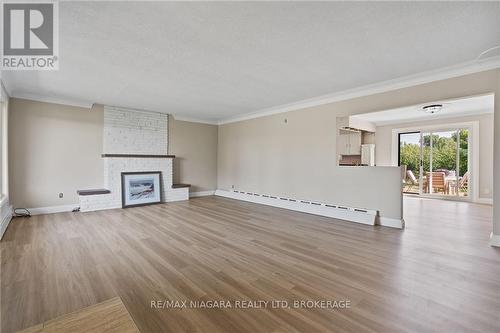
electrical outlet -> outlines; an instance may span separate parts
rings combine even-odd
[[[59,198],[63,198],[64,194],[62,192],[60,193],[59,194]]]

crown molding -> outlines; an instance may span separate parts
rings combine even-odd
[[[381,82],[339,92],[320,96],[274,107],[268,108],[234,117],[230,117],[219,120],[218,124],[220,125],[273,115],[306,108],[347,100],[351,99],[395,90],[447,79],[489,70],[500,68],[500,56],[495,56],[479,61],[472,61],[431,71],[424,72],[417,74],[396,79]]]
[[[188,117],[181,116],[183,115],[172,114],[174,120],[184,121],[189,122],[207,124],[214,125],[218,125],[219,123],[219,121],[215,120],[208,120],[196,118]]]
[[[351,99],[395,90],[447,79],[494,69],[500,68],[500,56],[497,56],[478,61],[472,61],[436,70],[421,73],[392,80],[385,81],[335,93],[323,95],[316,97],[260,110],[233,117],[229,117],[216,120],[189,117],[173,114],[175,120],[214,125],[220,125],[247,120],[293,111]],[[43,102],[87,108],[91,108],[93,104],[91,102],[44,96],[26,93],[16,93],[12,91],[4,81],[2,81],[4,87],[8,95],[11,97]]]
[[[74,100],[54,97],[40,96],[40,95],[25,93],[14,93],[9,95],[11,97],[23,99],[42,102],[49,103],[65,105],[79,107],[91,109],[94,103]]]

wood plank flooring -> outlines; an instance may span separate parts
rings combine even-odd
[[[76,333],[139,333],[133,321],[119,297],[116,297],[111,299],[76,311],[56,318],[21,331],[18,333],[63,333],[67,332]]]
[[[500,332],[500,250],[488,245],[492,214],[492,207],[458,202],[405,198],[406,230],[367,226],[217,197],[203,197],[184,202],[87,213],[64,213],[14,219],[1,242],[1,328],[4,333],[15,332],[114,297],[119,296],[141,332],[475,332]],[[151,301],[160,300],[198,301],[219,300],[346,300],[352,302],[349,309],[264,308],[244,309],[151,309]]]

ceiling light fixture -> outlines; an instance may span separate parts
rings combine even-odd
[[[422,110],[427,113],[434,114],[442,110],[443,106],[442,104],[430,104],[432,105],[427,105],[422,107]]]

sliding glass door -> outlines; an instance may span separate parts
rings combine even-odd
[[[421,163],[421,177],[419,181],[421,188],[421,194],[429,194],[432,189],[432,186],[429,186],[432,181],[432,177],[429,177],[432,167],[431,168],[432,162],[432,157],[431,150],[432,152],[433,143],[432,136],[428,133],[421,133],[421,154],[422,158]]]
[[[457,144],[457,136],[458,130],[449,130],[447,131],[439,131],[423,133],[423,144],[422,146],[424,159],[423,168],[424,168],[422,181],[423,187],[423,194],[430,194],[443,195],[445,196],[452,195],[452,188],[456,185],[458,174],[457,175],[458,166],[457,153],[458,149]]]
[[[404,185],[403,189],[405,193],[419,194],[420,190],[419,183],[421,159],[421,149],[420,145],[421,139],[421,133],[418,132],[399,133],[399,165],[403,167],[403,173],[405,174],[404,181]]]
[[[470,131],[467,129],[460,129],[458,133],[458,157],[459,161],[457,175],[458,173],[458,179],[457,186],[452,190],[455,190],[457,195],[463,197],[470,197],[470,184],[471,166],[469,154],[470,150]]]
[[[404,170],[404,192],[430,196],[453,197],[469,197],[470,170],[469,155],[469,130],[465,128],[451,128],[453,129],[399,133],[399,164]]]

